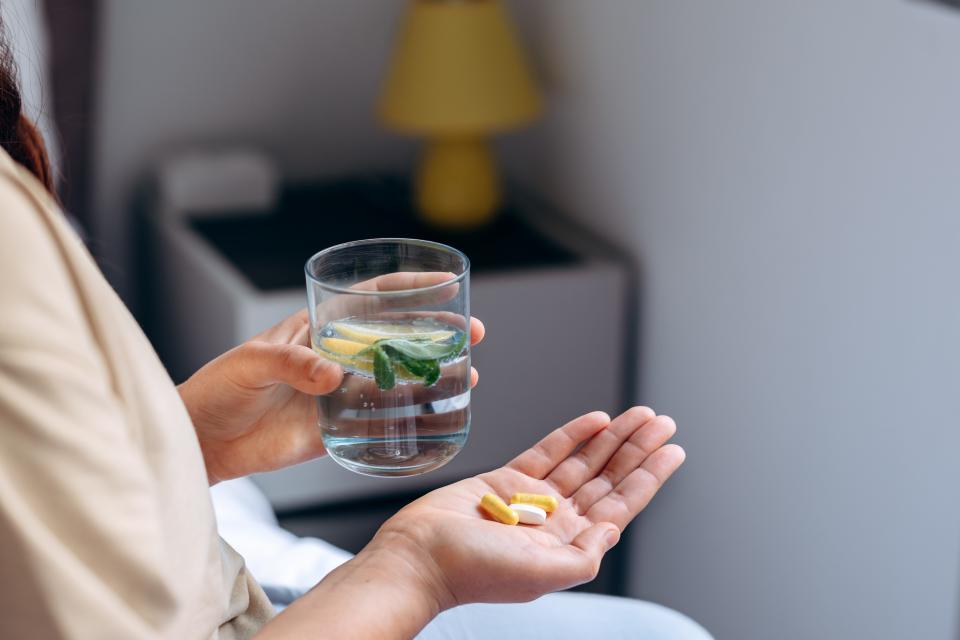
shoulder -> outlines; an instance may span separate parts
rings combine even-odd
[[[50,258],[56,251],[56,243],[53,231],[46,218],[44,207],[53,206],[52,201],[48,195],[38,190],[43,190],[39,183],[31,184],[25,171],[14,165],[13,161],[4,153],[0,159],[0,260],[5,268],[20,258],[34,256]],[[3,272],[0,272],[0,278],[4,278]],[[31,263],[37,258],[31,258]]]
[[[29,176],[23,176],[4,153],[0,159],[0,310],[0,348],[31,344],[43,334],[49,340],[51,331],[86,330],[75,279],[71,274],[54,216],[60,215],[53,202],[38,183],[31,184]]]

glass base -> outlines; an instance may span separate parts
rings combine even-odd
[[[467,439],[467,431],[455,434],[423,437],[398,443],[395,439],[357,438],[341,438],[325,437],[324,442],[329,456],[341,466],[353,472],[374,477],[403,477],[423,474],[444,466],[461,451]]]

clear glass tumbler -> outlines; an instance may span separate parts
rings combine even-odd
[[[461,252],[443,244],[413,239],[369,239],[337,245],[315,254],[305,265],[312,346],[317,352],[340,365],[345,373],[340,387],[328,395],[318,397],[319,425],[327,451],[334,460],[351,471],[372,476],[405,476],[425,473],[446,464],[465,446],[470,424],[470,364],[469,259]]]

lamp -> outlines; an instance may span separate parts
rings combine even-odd
[[[479,226],[491,218],[500,201],[500,185],[486,136],[532,121],[541,111],[541,99],[508,16],[498,0],[412,0],[401,28],[394,57],[381,98],[379,113],[383,122],[395,131],[429,137],[416,176],[417,206],[423,218],[435,225],[462,229]]]

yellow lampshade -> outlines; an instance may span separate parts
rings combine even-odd
[[[405,18],[380,103],[380,116],[388,127],[404,133],[437,135],[441,136],[490,133],[521,125],[535,118],[542,109],[542,101],[513,28],[501,4],[496,0],[413,0]]]

